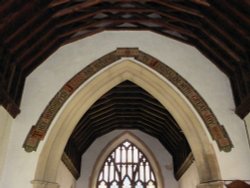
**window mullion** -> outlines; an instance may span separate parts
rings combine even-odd
[[[146,188],[149,183],[151,188],[157,188],[157,184],[154,172],[152,170],[150,163],[144,154],[134,145],[130,141],[126,141],[121,144],[109,155],[104,163],[103,167],[99,174],[97,182],[97,188]]]

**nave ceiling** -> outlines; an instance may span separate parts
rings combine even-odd
[[[250,47],[250,2],[246,0],[239,1],[235,0],[228,1],[224,0],[217,1],[207,0],[139,0],[67,0],[3,0],[0,4],[0,92],[0,102],[14,118],[20,111],[19,107],[25,82],[25,78],[48,57],[59,48],[64,45],[95,34],[102,31],[111,30],[148,30],[177,40],[188,44],[194,46],[222,71],[226,74],[231,82],[236,106],[235,112],[242,118],[250,111]]]

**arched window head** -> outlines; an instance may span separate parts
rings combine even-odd
[[[96,185],[96,188],[157,188],[157,182],[155,174],[151,166],[150,162],[142,151],[134,144],[130,140],[125,140],[120,144],[109,154],[104,163],[99,173]]]

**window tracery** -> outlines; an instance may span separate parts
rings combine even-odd
[[[128,140],[126,140],[116,147],[106,159],[100,172],[99,173],[97,183],[97,188],[157,188],[157,183],[154,171],[153,171],[149,161],[142,151],[131,142]]]

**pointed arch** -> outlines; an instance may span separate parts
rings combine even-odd
[[[106,158],[110,155],[112,151],[125,141],[129,141],[139,149],[146,157],[150,163],[152,170],[155,174],[156,179],[157,183],[157,188],[164,188],[164,186],[162,174],[158,163],[150,149],[149,149],[145,143],[136,136],[130,132],[127,131],[123,133],[114,138],[102,151],[98,157],[96,161],[95,166],[93,169],[91,176],[90,186],[88,187],[95,188],[96,188],[96,181],[101,170],[102,166],[105,161]]]
[[[40,154],[34,181],[33,180],[34,187],[42,187],[46,182],[50,182],[48,186],[44,187],[55,187],[59,186],[55,182],[57,172],[57,168],[59,163],[65,146],[70,135],[77,123],[85,112],[89,109],[92,104],[106,92],[123,81],[128,80],[136,84],[148,92],[158,100],[170,112],[182,129],[191,147],[196,162],[201,184],[207,186],[208,182],[215,182],[216,187],[222,187],[222,184],[216,182],[221,179],[220,171],[215,152],[209,138],[206,133],[202,119],[199,114],[186,98],[173,84],[150,67],[138,61],[129,59],[128,61],[123,59],[108,65],[104,61],[105,67],[103,64],[97,66],[104,66],[101,70],[85,81],[79,88],[74,91],[74,94],[67,98],[67,103],[63,105],[53,122],[45,143]],[[143,63],[153,64],[158,62],[147,61],[144,58]],[[114,61],[118,59],[111,59]],[[66,88],[70,90],[71,88]]]
[[[27,152],[35,151],[39,144],[40,140],[43,140],[50,125],[57,114],[66,102],[76,91],[80,86],[89,80],[93,76],[99,72],[105,70],[108,66],[124,57],[129,58],[133,58],[137,60],[147,67],[154,71],[166,79],[178,89],[192,105],[195,109],[204,122],[213,140],[215,140],[220,150],[226,151],[227,152],[231,150],[233,146],[229,137],[226,131],[222,125],[220,125],[217,119],[207,104],[195,89],[184,79],[177,73],[169,67],[155,58],[141,51],[136,48],[118,48],[118,49],[106,55],[95,61],[75,75],[72,79],[67,82],[50,102],[40,117],[36,125],[32,127],[24,142],[23,146]]]

